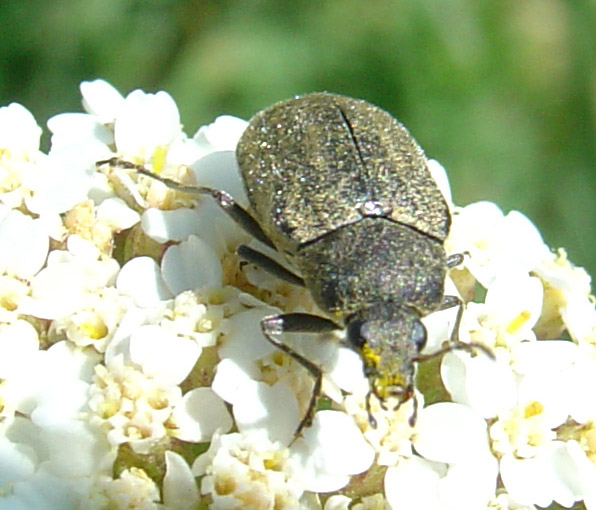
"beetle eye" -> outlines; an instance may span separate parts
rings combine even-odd
[[[424,347],[426,343],[427,339],[427,332],[425,327],[420,321],[415,321],[411,333],[411,340],[416,346],[419,353]]]
[[[350,345],[355,348],[360,349],[366,343],[366,339],[363,335],[363,326],[365,325],[365,321],[358,320],[348,323],[347,332],[347,338]]]

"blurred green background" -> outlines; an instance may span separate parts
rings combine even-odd
[[[0,104],[17,101],[28,107],[42,125],[54,113],[80,110],[79,82],[101,76],[125,94],[137,87],[147,91],[166,90],[177,100],[188,135],[223,112],[246,117],[278,100],[309,91],[325,90],[364,98],[387,109],[406,124],[430,156],[439,160],[449,171],[454,199],[460,206],[478,200],[493,200],[505,210],[519,209],[537,224],[551,247],[566,246],[571,259],[596,274],[596,2],[578,0],[317,0],[207,0],[67,0],[18,2],[9,0],[0,4],[0,57]]]

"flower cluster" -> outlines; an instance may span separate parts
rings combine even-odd
[[[569,262],[564,250],[550,251],[532,223],[518,211],[505,214],[489,201],[458,207],[451,203],[445,170],[434,160],[428,164],[452,209],[453,225],[446,246],[448,253],[466,253],[462,266],[451,269],[445,291],[466,301],[458,338],[488,347],[495,358],[456,351],[420,364],[417,382],[418,421],[411,426],[412,403],[384,408],[373,398],[369,401],[377,426],[371,425],[366,404],[368,385],[359,356],[334,336],[294,335],[287,340],[323,370],[323,407],[299,438],[293,436],[311,397],[313,381],[306,370],[263,338],[259,325],[262,317],[281,312],[317,312],[307,291],[279,280],[255,266],[242,263],[236,254],[237,245],[256,243],[209,199],[181,193],[135,171],[134,164],[186,185],[200,185],[227,191],[245,208],[247,204],[233,152],[247,122],[224,115],[189,138],[182,130],[177,106],[167,93],[150,94],[137,90],[124,97],[104,80],[82,83],[84,113],[64,113],[48,120],[52,146],[47,154],[39,151],[40,128],[25,107],[14,103],[0,109],[0,497],[0,507],[19,509],[279,509],[529,509],[556,503],[569,508],[579,501],[596,510],[596,400],[590,396],[596,385],[596,313],[587,273]],[[429,338],[424,353],[440,350],[455,323],[455,308],[425,317]]]

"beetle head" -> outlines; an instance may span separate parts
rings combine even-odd
[[[414,396],[414,379],[415,371],[414,362],[426,342],[427,334],[424,325],[420,322],[418,313],[411,309],[395,306],[392,302],[383,304],[365,309],[351,316],[347,322],[347,340],[349,345],[359,353],[363,361],[365,374],[369,381],[370,389],[367,399],[367,408],[370,423],[374,426],[376,422],[370,411],[370,397],[373,393],[379,400],[383,409],[386,398],[395,397],[399,400],[396,408]],[[415,422],[416,404],[414,400],[414,413],[411,418],[411,423]]]

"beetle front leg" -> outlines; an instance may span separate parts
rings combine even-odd
[[[319,333],[335,331],[342,328],[329,319],[311,314],[301,313],[289,313],[266,317],[261,322],[261,328],[264,335],[269,342],[303,366],[314,377],[314,385],[313,390],[306,413],[297,426],[294,437],[298,437],[304,427],[311,425],[317,400],[321,390],[322,382],[322,371],[320,367],[283,342],[277,337],[288,332],[301,333]]]
[[[459,297],[451,295],[445,295],[441,304],[437,311],[448,309],[459,305],[454,326],[447,346],[433,353],[426,355],[420,355],[415,358],[415,361],[424,361],[436,357],[453,350],[464,350],[473,355],[476,349],[481,351],[490,358],[494,360],[495,358],[493,353],[489,348],[482,344],[475,342],[466,343],[459,340],[459,332],[465,304]]]
[[[452,343],[459,343],[459,330],[463,313],[464,307],[464,303],[459,297],[451,295],[445,295],[441,304],[437,311],[440,311],[452,308],[457,306],[459,307],[457,313],[456,320],[451,334],[450,341]]]
[[[134,170],[140,174],[152,178],[161,182],[171,189],[194,196],[201,195],[210,195],[221,209],[237,224],[250,235],[274,249],[276,248],[271,241],[254,218],[227,193],[223,191],[208,187],[184,185],[174,180],[160,176],[150,171],[143,166],[122,160],[116,157],[110,159],[96,162],[98,167],[106,164]]]

